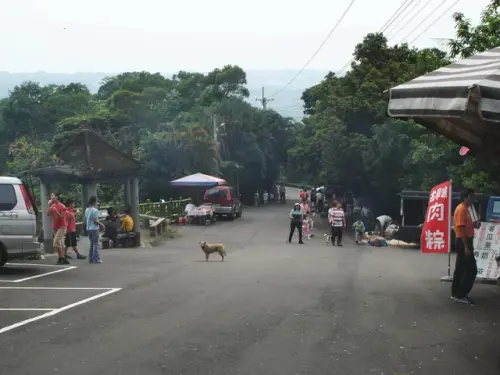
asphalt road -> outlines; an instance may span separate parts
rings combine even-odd
[[[19,375],[71,374],[75,375],[224,374],[276,374],[403,375],[414,374],[479,375],[498,374],[498,318],[500,310],[500,292],[495,286],[477,285],[473,293],[477,307],[457,305],[449,300],[449,284],[441,284],[438,279],[446,272],[447,258],[442,256],[424,256],[415,251],[389,248],[356,247],[348,238],[343,248],[325,246],[321,229],[318,236],[302,245],[286,243],[289,205],[246,209],[242,219],[205,227],[182,227],[182,236],[158,248],[104,250],[102,265],[72,262],[79,267],[32,279],[28,278],[62,268],[17,266],[0,272],[0,279],[24,282],[0,282],[0,313],[0,374]],[[199,240],[225,243],[228,253],[227,261],[221,263],[216,255],[207,263],[198,245]],[[8,327],[42,314],[50,316],[13,328]],[[32,288],[109,288],[105,289],[36,289]],[[36,308],[48,310],[7,310]]]

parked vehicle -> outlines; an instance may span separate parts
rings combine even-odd
[[[242,204],[236,191],[233,187],[225,186],[217,186],[207,190],[204,195],[203,201],[212,204],[215,209],[216,216],[227,216],[231,219],[242,216]]]
[[[22,258],[32,255],[36,255],[39,250],[37,216],[36,204],[32,195],[27,186],[22,181],[17,178],[0,176],[0,266],[3,266],[10,259]]]

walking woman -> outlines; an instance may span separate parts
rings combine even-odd
[[[301,206],[299,203],[295,203],[293,208],[291,211],[289,216],[291,220],[290,223],[290,229],[288,243],[292,243],[292,238],[295,231],[295,229],[297,229],[299,237],[299,244],[303,244],[303,240],[302,237],[303,235],[302,228],[304,213],[301,208]]]
[[[99,216],[99,212],[96,207],[97,203],[97,199],[94,195],[89,200],[88,205],[89,205],[84,214],[85,220],[86,229],[88,233],[90,245],[89,253],[88,258],[90,263],[95,264],[102,263],[99,252],[99,231],[100,227],[104,228],[104,225],[98,221]]]

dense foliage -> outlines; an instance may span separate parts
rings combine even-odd
[[[297,124],[275,112],[257,109],[247,102],[246,73],[238,66],[226,66],[206,74],[181,72],[171,78],[145,72],[129,72],[105,79],[96,94],[92,94],[85,85],[77,84],[41,86],[34,82],[26,82],[14,88],[8,97],[0,102],[0,173],[14,174],[50,162],[54,151],[79,131],[82,120],[86,119],[91,128],[99,132],[119,148],[133,154],[145,164],[141,183],[142,198],[157,199],[173,196],[168,181],[191,173],[200,172],[223,175],[232,185],[238,185],[247,202],[257,188],[268,189],[280,176],[280,168],[284,168],[288,181],[342,185],[365,197],[376,213],[387,213],[396,216],[399,211],[399,201],[396,194],[403,189],[427,190],[436,183],[451,177],[455,184],[490,192],[499,191],[498,163],[458,155],[460,146],[412,122],[398,121],[387,117],[384,93],[389,88],[447,64],[453,59],[467,57],[475,53],[500,45],[500,0],[494,0],[483,12],[480,24],[475,26],[461,13],[454,14],[456,38],[450,42],[450,55],[438,49],[416,49],[404,44],[390,46],[383,34],[369,34],[356,46],[351,70],[341,77],[331,73],[320,83],[304,91],[303,95],[305,119]],[[102,184],[100,193],[105,201],[117,196],[116,187]],[[219,143],[215,142],[214,127]]]
[[[394,86],[450,63],[450,59],[467,56],[500,45],[500,19],[497,12],[500,1],[496,0],[483,12],[481,25],[473,27],[463,14],[455,14],[457,38],[450,43],[451,57],[441,50],[411,48],[406,44],[390,46],[383,34],[369,34],[356,46],[351,70],[342,77],[330,74],[319,84],[306,90],[302,95],[306,116],[302,126],[297,131],[289,152],[288,176],[291,180],[312,183],[324,183],[342,185],[367,198],[371,206],[379,213],[386,213],[396,216],[399,211],[399,201],[396,194],[403,189],[427,190],[436,183],[452,177],[456,185],[468,186],[485,191],[497,191],[500,187],[495,165],[470,157],[461,157],[458,153],[460,146],[412,122],[398,121],[386,117],[386,103],[383,92]]]
[[[0,153],[0,173],[15,174],[49,163],[54,152],[79,131],[83,120],[87,120],[88,126],[101,134],[117,147],[134,155],[145,165],[141,182],[142,197],[154,200],[171,196],[169,181],[189,174],[199,172],[215,175],[217,171],[234,185],[238,184],[244,197],[251,197],[257,188],[268,189],[279,176],[279,168],[286,160],[286,142],[290,120],[272,111],[264,111],[251,106],[245,100],[248,95],[245,72],[237,66],[226,66],[206,74],[181,72],[170,79],[157,73],[129,72],[105,79],[97,93],[92,95],[87,87],[78,83],[42,86],[34,82],[26,82],[12,90],[8,98],[0,101]],[[103,184],[100,193],[103,200],[110,201],[116,194],[116,188]],[[218,145],[214,139],[214,128],[217,129]]]

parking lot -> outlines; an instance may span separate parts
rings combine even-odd
[[[242,219],[206,227],[191,226],[181,227],[181,237],[152,248],[102,250],[103,265],[92,265],[85,261],[70,260],[71,266],[54,266],[56,258],[13,264],[0,271],[0,344],[2,348],[0,371],[14,375],[59,373],[76,375],[111,374],[131,375],[140,374],[296,374],[329,373],[356,374],[370,373],[427,375],[437,373],[461,375],[498,374],[498,311],[500,307],[500,289],[495,285],[475,285],[472,296],[478,304],[472,307],[454,303],[449,297],[450,284],[438,281],[446,273],[447,257],[440,254],[425,256],[416,251],[393,248],[357,247],[347,237],[344,247],[325,246],[319,225],[317,236],[303,245],[285,243],[289,207],[274,206],[247,210]],[[207,263],[198,244],[200,240],[225,243],[228,255],[223,263],[216,256]]]
[[[64,280],[63,273],[67,274],[78,269],[78,264],[66,266],[49,264],[50,259],[45,262],[16,262],[8,263],[0,269],[0,334],[4,333],[23,326],[56,315],[73,308],[93,301],[119,291],[120,288],[80,287],[70,286],[64,286],[64,281],[60,282],[61,286],[43,286],[46,279],[48,283],[54,282],[54,278]]]

